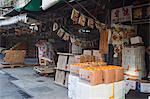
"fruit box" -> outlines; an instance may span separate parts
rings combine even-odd
[[[86,64],[80,63],[78,64],[70,65],[70,72],[73,74],[79,75],[79,70],[84,67],[89,66]]]
[[[80,59],[80,63],[91,62],[95,62],[95,56],[87,55],[81,55]]]
[[[115,69],[115,79],[116,83],[117,81],[121,81],[124,80],[124,68],[122,67]]]
[[[102,70],[103,76],[103,81],[105,84],[110,83],[116,82],[115,81],[115,70],[114,69],[108,70],[110,69],[106,70]]]
[[[97,85],[103,83],[102,72],[102,71],[95,70],[91,70],[87,67],[86,69],[81,69],[79,70],[79,74],[80,78],[87,82],[91,85]]]

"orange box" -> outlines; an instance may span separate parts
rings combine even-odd
[[[91,62],[95,62],[95,56],[87,55],[81,55],[80,59],[80,63]]]
[[[110,83],[116,82],[115,81],[115,70],[111,69],[109,70],[102,70],[104,83],[107,83],[105,84]]]
[[[76,74],[79,75],[79,71],[81,68],[88,67],[97,67],[101,66],[106,65],[106,63],[101,61],[102,62],[90,62],[82,63],[78,63],[70,65],[70,71],[72,74]]]
[[[124,68],[122,67],[118,67],[120,68],[115,69],[115,79],[116,83],[118,81],[124,80]]]
[[[93,69],[95,68],[87,67],[83,69],[80,69],[79,75],[81,79],[85,80],[86,81],[91,85],[97,85],[103,83],[102,72],[103,71],[95,70]],[[92,69],[94,70],[91,70]]]
[[[76,64],[70,65],[70,71],[72,74],[76,74],[79,75],[79,71],[81,68],[89,66],[89,64],[83,63],[80,63]]]

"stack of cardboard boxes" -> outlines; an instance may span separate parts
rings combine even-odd
[[[101,63],[96,63],[92,62],[90,63],[86,63],[74,64],[74,67],[73,65],[69,68],[75,67],[77,69],[70,69],[71,74],[69,76],[69,80],[68,87],[69,91],[68,92],[68,96],[73,99],[100,99],[98,98],[105,99],[124,99],[125,97],[124,81],[124,72],[122,67],[114,66],[105,66]],[[78,67],[80,68],[77,68]]]
[[[125,81],[126,93],[128,93],[130,89],[131,90],[135,90],[139,92],[148,93],[150,93],[150,81],[144,80],[140,80],[130,79],[126,79]]]
[[[126,78],[137,79],[142,79],[140,78],[144,77],[145,69],[145,48],[143,46],[140,46],[136,47],[125,47],[122,52],[122,66],[124,67],[125,71]]]
[[[139,92],[150,93],[150,82],[145,80],[146,81],[142,80],[141,81],[142,77],[144,77],[146,72],[145,71],[145,50],[144,46],[134,46],[130,47],[125,47],[122,52],[122,66],[124,67],[125,79],[126,93],[130,91],[128,90],[138,90]]]
[[[92,62],[99,61],[103,61],[103,56],[100,52],[99,50],[84,50],[82,55],[75,55],[75,63],[79,63]]]

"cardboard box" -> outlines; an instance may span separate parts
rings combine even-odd
[[[150,93],[150,81],[146,81],[142,80],[140,82],[140,92],[146,93]]]
[[[130,38],[131,45],[132,44],[143,44],[142,37],[137,36],[135,37]]]
[[[140,79],[145,76],[145,71],[141,71],[129,70],[125,70],[124,73],[126,79],[130,78],[131,79]]]
[[[84,50],[83,53],[83,55],[92,55],[93,51],[92,53],[92,50]]]
[[[93,67],[94,65],[94,67],[98,66],[96,67],[101,66],[103,66],[107,64],[104,62],[88,62],[86,63],[78,63],[70,65],[70,72],[73,74],[79,75],[79,70],[85,67]]]
[[[82,82],[78,82],[77,90],[79,91],[76,92],[77,98],[75,99],[125,99],[124,85],[124,81],[119,81],[121,82],[114,83],[104,84],[100,84],[95,86],[91,86],[87,84]]]
[[[80,63],[80,59],[81,55],[76,55],[74,56],[75,58],[74,62],[75,60],[75,63]]]
[[[136,88],[136,84],[137,80],[131,79],[130,80],[128,79],[126,80],[125,81],[125,87],[130,89],[135,90]]]
[[[116,83],[117,81],[121,81],[124,80],[124,68],[119,67],[121,68],[117,69],[115,69],[115,79]]]
[[[70,72],[73,74],[79,75],[79,71],[80,69],[85,67],[90,66],[90,65],[82,63],[80,63],[76,64],[70,65]]]
[[[100,52],[99,50],[93,50],[93,56],[95,56],[97,62],[98,61],[103,61],[103,56]]]
[[[95,56],[87,55],[81,55],[80,59],[80,63],[91,62],[95,62]]]
[[[128,90],[132,89],[133,90],[137,90],[144,93],[150,93],[150,81],[143,80],[139,80],[135,79],[137,80],[132,79],[128,79],[126,80],[125,81],[125,85],[126,91],[128,88]]]
[[[77,88],[77,84],[79,81],[79,76],[77,76],[70,74],[68,80],[68,97],[72,99],[77,99],[76,96],[77,98],[76,92],[78,91]]]
[[[93,85],[97,85],[103,83],[102,72],[103,71],[94,71],[82,69],[81,70],[80,68],[79,73],[80,78],[84,80],[85,82],[86,80],[88,84]]]
[[[102,70],[104,83],[107,84],[107,83],[111,83],[115,82],[115,70]]]
[[[92,55],[95,56],[101,55],[100,51],[98,50],[93,50],[93,51]]]
[[[6,50],[5,53],[6,53],[4,58],[4,62],[8,63],[9,64],[23,64],[24,62],[25,57],[26,53],[26,51],[24,50]]]

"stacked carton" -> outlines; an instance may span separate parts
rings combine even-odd
[[[124,71],[123,73],[124,69],[122,67],[114,66],[98,66],[100,67],[95,66],[93,67],[89,67],[81,68],[79,72],[79,75],[83,82],[88,83],[90,85],[96,85],[100,84],[105,83],[105,84],[112,83],[116,82],[121,81],[124,79]]]
[[[90,62],[94,62],[103,61],[103,56],[100,52],[99,50],[84,50],[82,55],[75,55],[75,63],[81,63]]]
[[[144,75],[145,69],[145,48],[143,46],[139,46],[137,47],[125,47],[122,52],[122,65],[125,69],[125,74],[127,78],[137,79],[141,79]]]
[[[68,97],[71,99],[77,99],[77,94],[76,94],[78,90],[77,88],[77,84],[79,81],[79,76],[74,75],[70,74],[68,80]]]
[[[89,62],[91,63],[81,63],[72,65],[70,69],[71,74],[69,76],[68,89],[68,94],[69,98],[74,99],[124,99],[125,97],[125,92],[124,83],[123,78],[124,80],[124,75],[123,69],[122,67],[114,66],[107,66],[102,65],[102,63],[98,62],[100,63]],[[73,70],[72,68],[73,66]]]
[[[124,81],[120,81],[120,82],[111,83],[107,84],[100,84],[95,86],[91,86],[87,84],[80,82],[77,83],[77,85],[78,85],[76,90],[79,90],[77,91],[76,92],[76,96],[77,94],[76,98],[72,98],[75,99],[125,99],[124,85]]]
[[[95,61],[102,61],[103,59],[103,57],[102,52],[101,54],[99,50],[84,50],[83,53],[83,55],[91,55],[95,57]]]
[[[150,81],[146,80],[140,80],[130,79],[126,79],[125,82],[126,91],[125,89],[126,93],[128,93],[130,89],[139,91],[140,92],[146,93],[150,93]]]
[[[81,68],[95,66],[102,66],[107,64],[104,62],[87,62],[85,63],[78,63],[70,65],[70,72],[74,74],[79,75],[79,71]]]

